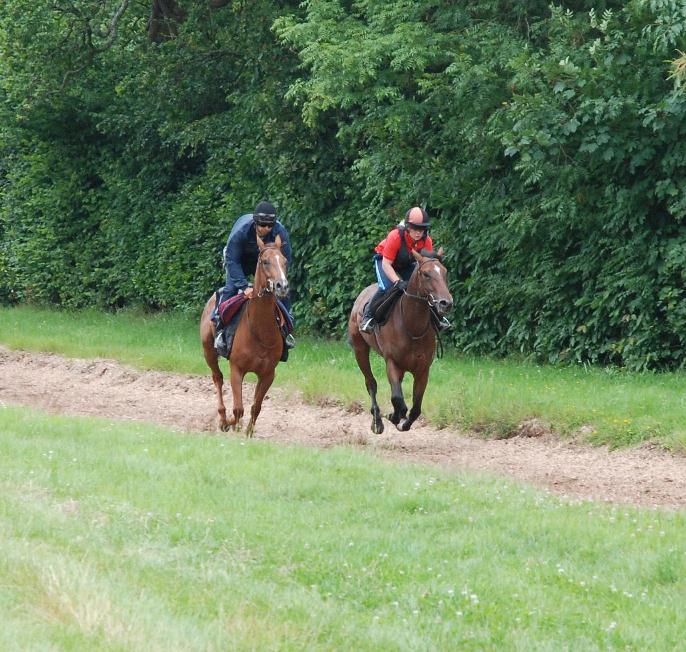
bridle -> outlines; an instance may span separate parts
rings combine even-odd
[[[274,278],[268,278],[266,283],[264,287],[259,290],[256,296],[258,299],[268,294],[274,294]],[[266,248],[266,247],[259,252],[257,262],[259,266],[263,254],[267,251],[273,248]]]
[[[254,338],[261,347],[267,349],[273,349],[281,343],[281,338],[280,333],[273,344],[267,345],[261,340],[255,329],[253,329],[250,317],[249,303],[246,309],[246,315],[247,321]],[[274,293],[274,278],[268,278],[265,286],[260,289],[255,296],[255,298],[261,298],[267,295],[275,296]],[[261,258],[268,248],[264,248],[259,252],[257,261],[258,265],[261,263]],[[271,246],[268,250],[272,250]]]
[[[426,326],[420,335],[412,335],[408,328],[404,317],[403,302],[404,296],[406,296],[426,303],[430,309],[434,308],[438,305],[438,300],[430,291],[425,295],[408,292],[407,289],[403,291],[403,296],[400,300],[400,312],[402,325],[407,335],[413,340],[418,340],[424,337],[431,327],[431,317],[430,312],[427,316]],[[420,262],[412,275],[418,275],[423,265],[434,261],[437,259],[431,258]],[[421,278],[419,278],[419,283],[422,283]]]

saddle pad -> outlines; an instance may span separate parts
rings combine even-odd
[[[285,328],[286,333],[292,333],[294,325],[293,318],[280,299],[277,299],[276,306],[277,304],[277,320],[282,331]]]
[[[374,317],[379,327],[387,322],[390,316],[393,308],[402,295],[402,291],[395,288],[390,288],[384,295],[378,306],[376,308],[374,312]]]
[[[228,325],[235,316],[246,301],[248,300],[243,293],[240,293],[222,302],[218,307],[217,311],[223,325]]]

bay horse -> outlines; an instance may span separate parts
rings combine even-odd
[[[436,254],[422,254],[412,251],[416,264],[405,291],[394,307],[386,323],[368,334],[359,330],[364,306],[376,291],[377,285],[373,284],[364,289],[357,298],[350,313],[348,328],[348,339],[354,351],[357,363],[364,376],[366,387],[371,399],[372,431],[376,434],[382,433],[384,428],[377,400],[377,382],[370,366],[370,349],[374,349],[385,360],[387,376],[391,386],[391,399],[394,410],[387,418],[401,431],[407,431],[419,416],[436,347],[436,332],[432,323],[432,308],[442,317],[452,308],[453,300],[447,286],[447,272],[441,261],[442,249]],[[402,381],[406,371],[413,375],[413,403],[409,412],[403,396]]]
[[[277,236],[274,243],[265,244],[260,237],[256,235],[259,251],[254,280],[253,294],[246,304],[236,330],[230,355],[230,380],[233,399],[232,417],[227,420],[225,405],[223,399],[223,375],[219,366],[219,356],[214,346],[215,326],[211,318],[215,305],[216,293],[207,301],[200,320],[200,335],[205,359],[211,371],[217,398],[217,408],[221,430],[240,429],[244,410],[242,392],[243,379],[248,371],[258,375],[246,436],[252,437],[256,420],[261,410],[263,400],[274,379],[276,366],[282,354],[284,343],[276,317],[277,298],[283,299],[288,293],[287,260],[281,249],[281,238]]]

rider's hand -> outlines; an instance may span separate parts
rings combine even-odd
[[[246,298],[251,299],[253,295],[253,287],[246,287],[244,291],[244,296],[245,294]]]
[[[401,291],[405,291],[407,288],[407,282],[401,279],[399,279],[394,283],[394,287],[398,290]]]

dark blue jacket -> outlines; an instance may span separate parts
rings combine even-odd
[[[249,284],[246,276],[255,274],[256,265],[259,252],[256,239],[256,231],[252,213],[242,216],[236,221],[229,235],[225,253],[225,265],[227,273],[227,287],[230,283],[237,289],[245,289]],[[292,256],[288,232],[282,224],[277,220],[274,227],[262,240],[267,244],[275,241],[277,235],[281,236],[282,250],[290,267]]]

